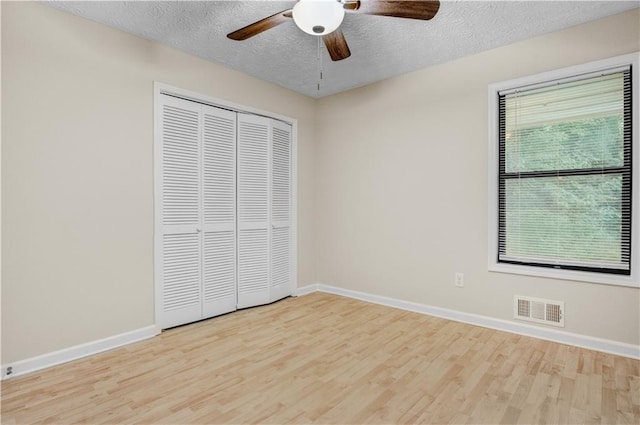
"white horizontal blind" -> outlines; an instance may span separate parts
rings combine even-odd
[[[500,165],[499,180],[499,261],[552,267],[626,274],[630,273],[631,228],[631,73],[626,70],[526,90],[501,93],[499,99]]]

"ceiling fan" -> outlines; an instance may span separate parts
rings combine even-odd
[[[299,0],[292,9],[285,10],[260,20],[228,34],[227,37],[233,40],[245,40],[279,25],[292,20],[303,31],[309,34],[322,37],[330,56],[334,62],[348,58],[351,54],[345,38],[342,32],[339,28],[344,18],[345,12],[394,17],[429,20],[435,16],[440,6],[440,1],[421,0]]]

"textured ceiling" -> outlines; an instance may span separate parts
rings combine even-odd
[[[292,22],[281,25],[245,41],[233,41],[226,38],[226,34],[262,18],[292,7],[295,1],[100,1],[46,2],[51,6],[181,50],[312,97],[318,98],[468,55],[639,7],[640,1],[443,1],[436,17],[429,21],[424,21],[347,13],[341,27],[352,52],[351,58],[338,62],[332,62],[322,44],[318,57],[318,38],[304,33]],[[324,72],[319,91],[317,85],[320,65]]]

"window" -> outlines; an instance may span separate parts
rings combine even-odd
[[[639,250],[634,215],[637,211],[637,185],[632,181],[637,168],[634,149],[637,144],[637,108],[633,83],[637,59],[628,56],[608,61],[490,86],[492,126],[490,134],[492,198],[491,230],[490,269],[589,281],[637,284],[632,254]]]

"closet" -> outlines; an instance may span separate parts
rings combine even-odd
[[[155,174],[156,197],[155,202],[155,295],[156,323],[163,329],[230,312],[237,309],[269,303],[291,295],[294,269],[292,179],[293,145],[291,124],[272,118],[222,108],[157,92],[156,101]]]

